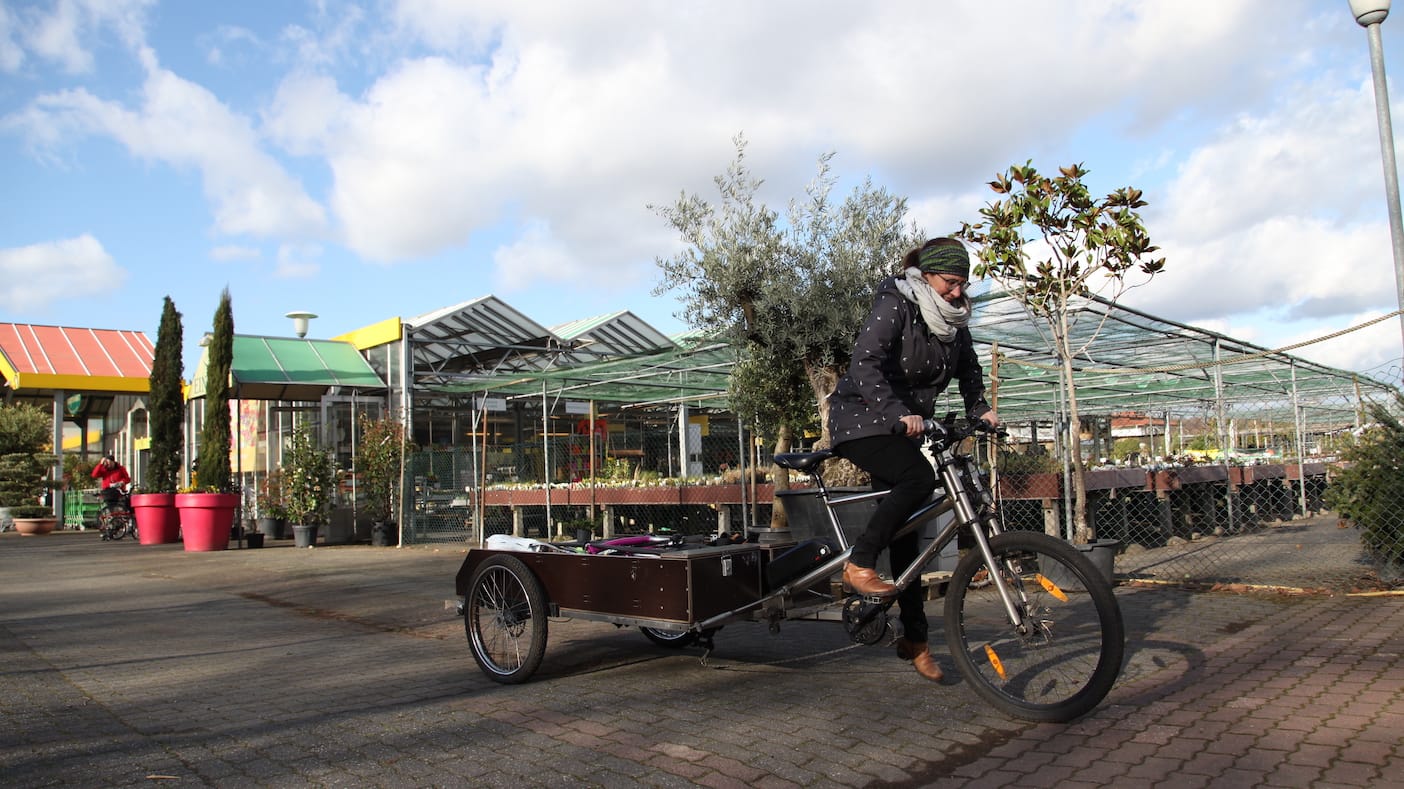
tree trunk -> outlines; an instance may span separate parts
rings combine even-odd
[[[1083,544],[1090,542],[1095,538],[1086,518],[1086,507],[1087,497],[1081,443],[1081,421],[1078,409],[1071,354],[1067,338],[1066,310],[1060,310],[1055,341],[1058,345],[1064,383],[1067,394],[1069,411],[1067,440],[1072,463],[1073,511],[1073,542]]]
[[[831,446],[827,399],[833,393],[844,370],[834,367],[824,367],[805,360],[805,371],[815,395],[821,427],[821,436],[817,446],[826,448]]]
[[[773,464],[769,467],[774,491],[788,490],[790,486],[788,470]],[[791,449],[793,441],[792,430],[786,425],[781,425],[778,431],[774,454],[779,454],[787,452]],[[777,529],[787,528],[788,524],[783,507],[779,505],[778,497],[773,500],[770,528]]]

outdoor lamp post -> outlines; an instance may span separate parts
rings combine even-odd
[[[286,313],[285,317],[293,320],[295,332],[299,338],[304,338],[308,332],[309,326],[309,320],[318,317],[316,314],[306,311],[294,311]]]
[[[1390,0],[1348,0],[1354,18],[1366,30],[1369,43],[1376,108],[1383,162],[1397,292],[1397,302],[1400,310],[1404,310],[1404,220],[1401,216],[1400,195],[1391,121],[1380,26],[1389,13]],[[1401,338],[1404,338],[1404,312],[1400,312]]]

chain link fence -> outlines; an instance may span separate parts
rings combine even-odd
[[[1398,426],[1401,402],[1339,399],[1296,408],[1283,419],[1280,401],[1231,402],[1183,414],[1151,409],[1084,417],[1077,446],[1085,458],[1085,520],[1095,544],[1113,548],[1118,578],[1140,581],[1318,589],[1378,588],[1399,582],[1404,547],[1404,439]],[[614,412],[592,419],[573,416],[526,429],[495,431],[513,440],[491,440],[489,429],[474,443],[422,451],[408,458],[403,537],[406,544],[453,543],[476,545],[494,533],[546,539],[665,532],[680,534],[752,533],[770,526],[773,493],[768,453],[732,415],[722,412],[700,414],[658,409]],[[1008,425],[1011,436],[996,452],[984,454],[1006,528],[1042,530],[1078,542],[1076,485],[1066,460],[1072,450],[1054,423]]]
[[[1083,430],[1083,457],[1094,458],[1084,476],[1085,523],[1093,539],[1116,551],[1116,571],[1121,578],[1157,582],[1230,584],[1297,589],[1373,589],[1398,583],[1401,576],[1401,541],[1404,537],[1404,440],[1398,428],[1399,402],[1359,403],[1317,403],[1313,413],[1300,408],[1296,419],[1270,423],[1260,417],[1271,404],[1239,402],[1210,417],[1126,414],[1101,421],[1103,430]],[[1002,514],[1008,528],[1041,530],[1073,539],[1079,522],[1074,479],[1056,459],[1058,447],[1030,442],[1002,453],[995,476]]]
[[[519,441],[439,448],[412,454],[407,460],[405,542],[411,544],[451,542],[476,544],[496,533],[545,539],[574,536],[583,529],[595,536],[649,533],[697,534],[742,533],[770,524],[772,487],[766,475],[769,457],[760,457],[750,431],[741,428],[734,416],[725,413],[692,415],[681,419],[675,411],[569,420],[541,436],[528,433]],[[686,444],[678,437],[686,429]]]

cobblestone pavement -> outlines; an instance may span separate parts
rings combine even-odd
[[[545,664],[532,682],[507,688],[487,681],[473,663],[451,601],[460,551],[320,546],[185,554],[180,547],[101,543],[95,533],[60,532],[46,538],[0,533],[0,782],[7,786],[757,786],[1281,786],[1377,786],[1398,781],[1404,767],[1404,599],[1387,596],[1267,596],[1122,586],[1117,593],[1128,621],[1128,664],[1121,680],[1102,707],[1071,725],[1013,721],[978,704],[956,675],[942,644],[932,643],[952,678],[940,686],[927,682],[885,648],[849,645],[838,624],[786,623],[779,637],[752,623],[727,626],[705,665],[698,651],[657,648],[635,631],[597,623],[552,622]]]
[[[1390,585],[1381,581],[1362,546],[1360,530],[1344,524],[1333,512],[1266,523],[1242,533],[1215,536],[1211,534],[1197,535],[1191,540],[1177,539],[1164,546],[1149,550],[1135,545],[1116,558],[1116,570],[1123,576],[1174,581],[1191,578],[1198,582],[1215,582],[1342,592],[1385,589]]]

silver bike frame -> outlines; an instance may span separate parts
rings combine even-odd
[[[909,534],[933,518],[954,510],[956,516],[893,582],[899,592],[918,580],[925,567],[958,533],[961,527],[968,524],[977,546],[988,567],[994,568],[995,560],[984,531],[978,527],[980,521],[979,502],[971,501],[975,493],[967,490],[960,472],[966,460],[954,451],[957,443],[935,453],[936,465],[945,493],[917,509],[895,534],[894,538]],[[833,558],[805,574],[756,600],[693,625],[691,630],[701,632],[716,627],[739,615],[807,589],[840,570],[851,556],[852,546],[848,545],[835,512],[837,506],[886,496],[887,491],[874,491],[831,499],[828,490],[817,470],[808,472],[815,485],[841,549]],[[1024,628],[1023,616],[1005,584],[997,585],[1011,623],[1017,628]],[[1003,533],[1000,524],[992,519],[987,525],[992,534]]]

